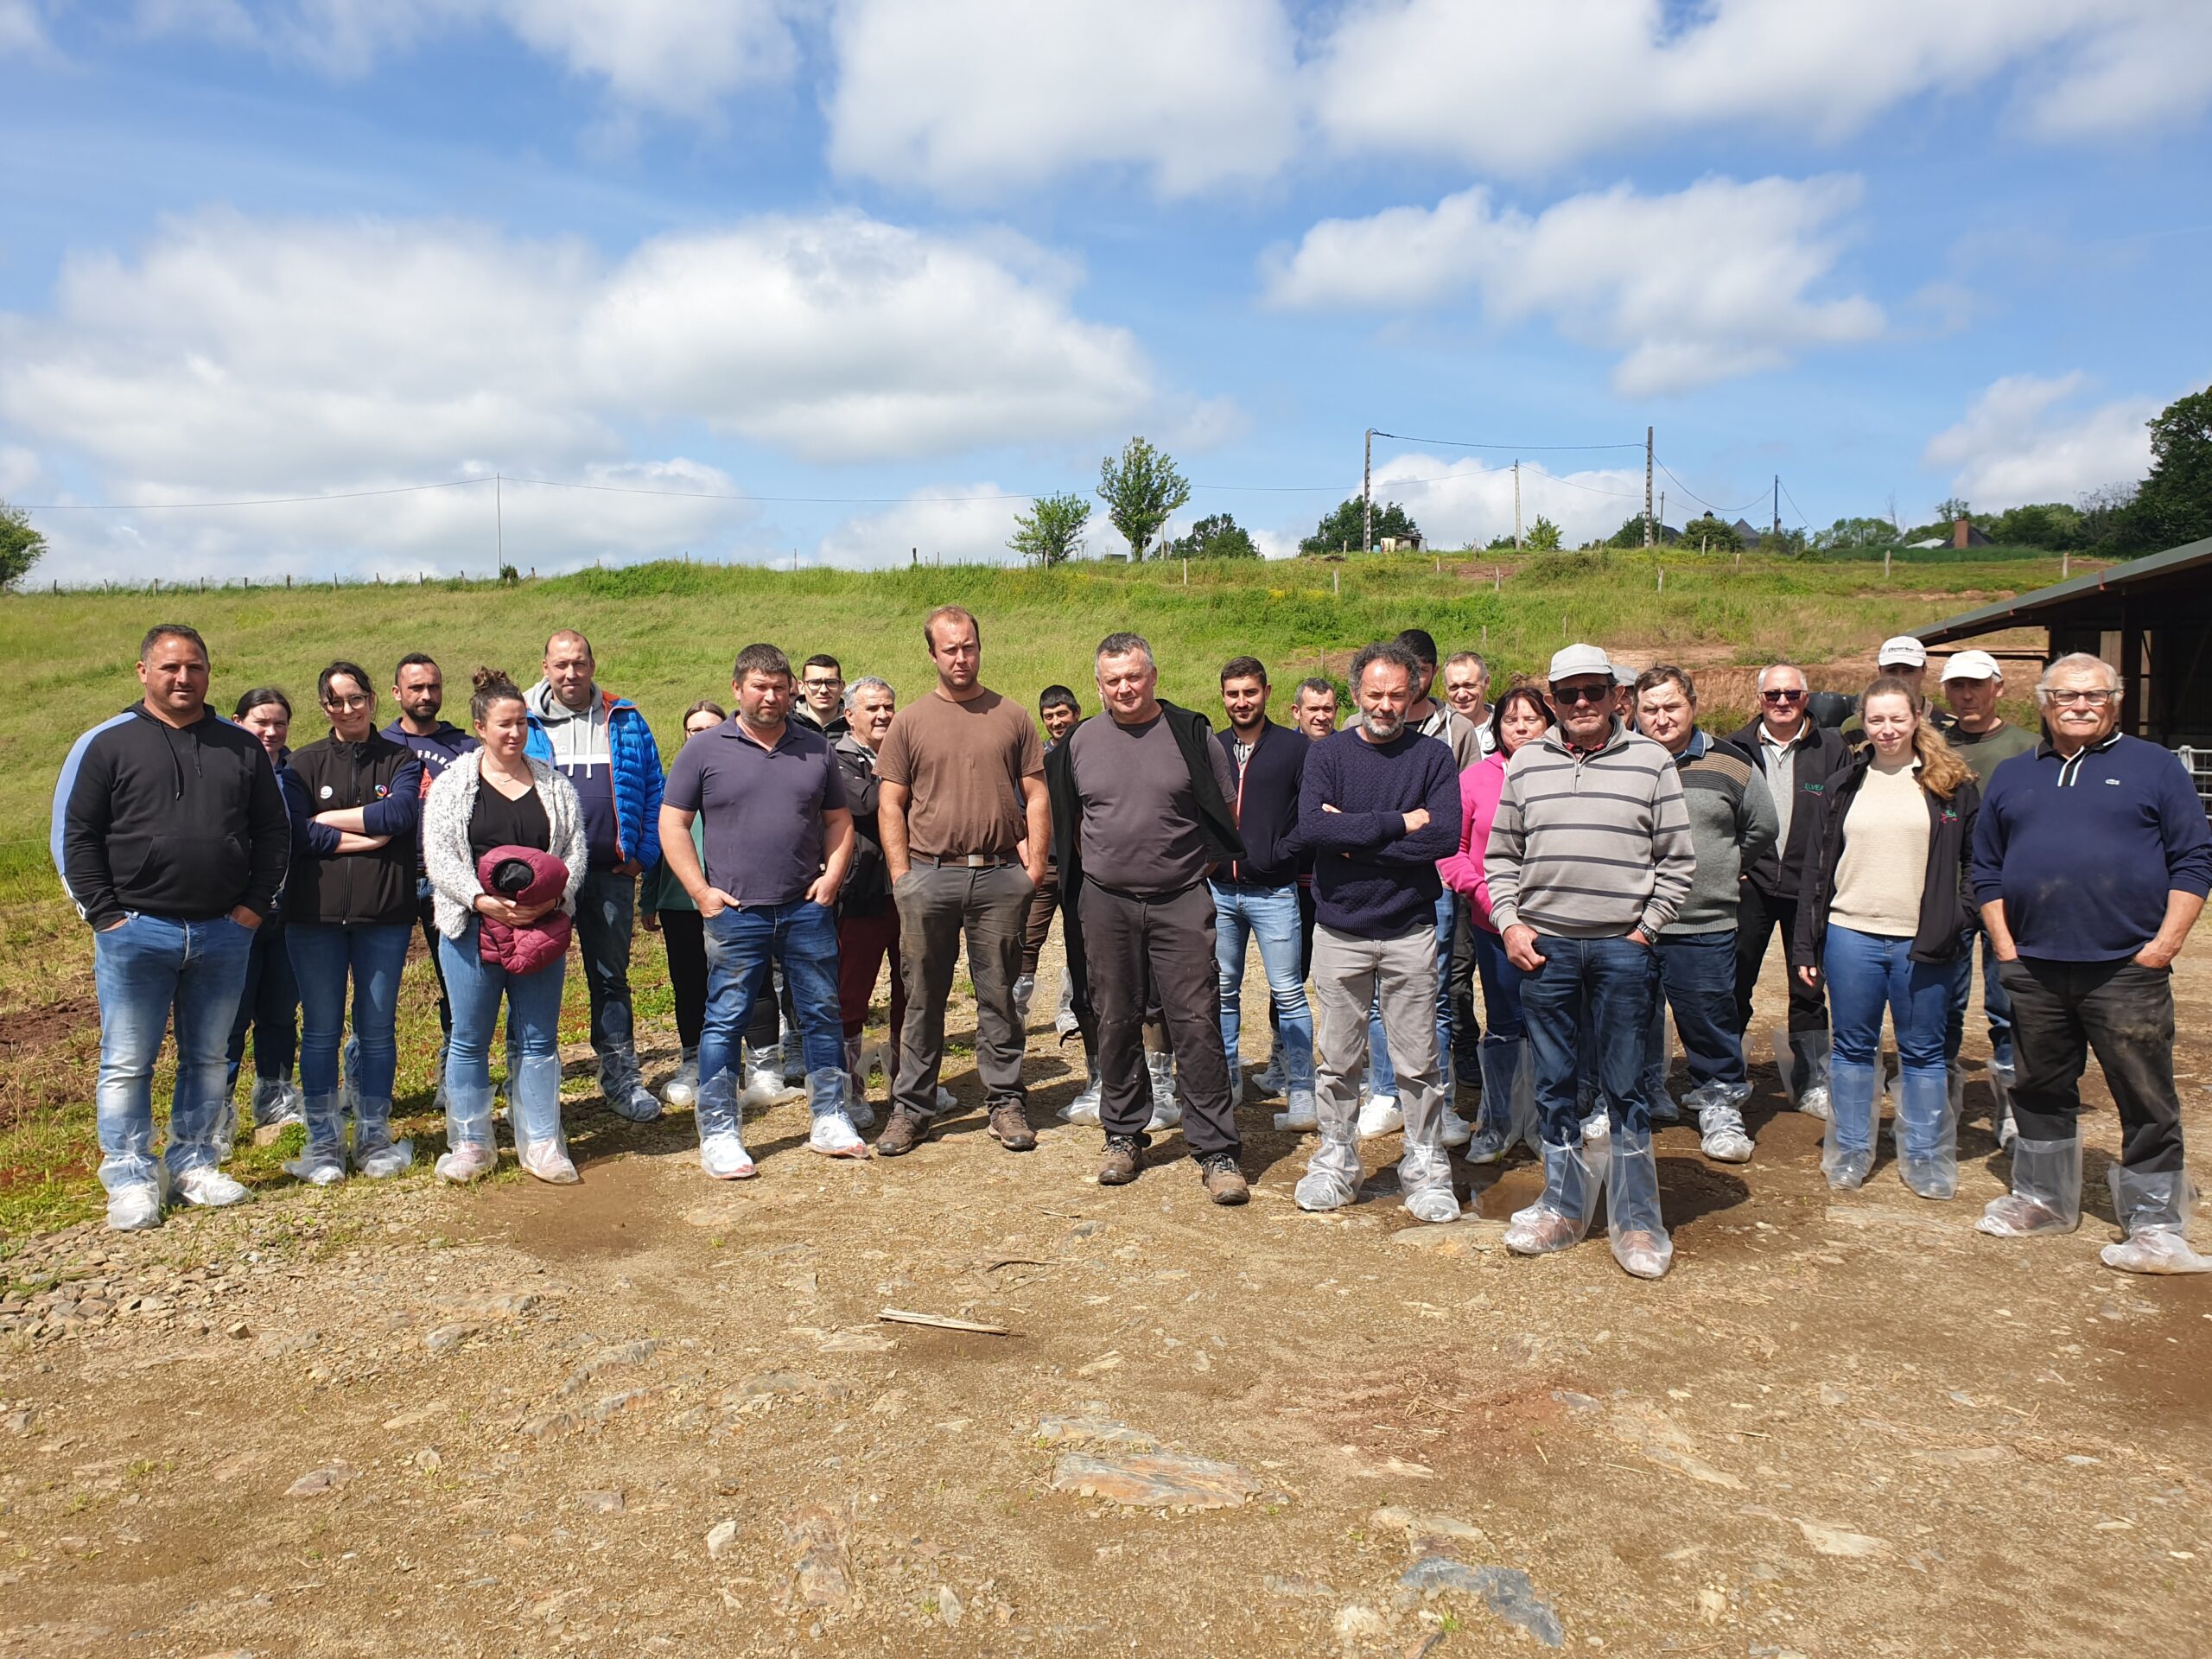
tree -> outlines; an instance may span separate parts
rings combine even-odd
[[[1838,518],[1829,529],[1814,533],[1810,544],[1819,551],[1866,546],[1895,545],[1898,537],[1897,529],[1891,521],[1877,517],[1853,517]]]
[[[2150,423],[2153,461],[2127,513],[2126,540],[2131,546],[2159,550],[2212,536],[2212,388],[2177,399]]]
[[[1223,513],[1199,519],[1185,536],[1162,546],[1162,554],[1192,558],[1255,558],[1261,556],[1247,531],[1236,524],[1232,515]]]
[[[1628,548],[1641,547],[1644,544],[1645,520],[1643,514],[1640,511],[1629,516],[1605,544],[1615,548]],[[1656,522],[1654,527],[1655,539],[1659,535]]]
[[[0,503],[0,591],[11,591],[48,550],[44,536],[32,525],[28,511]]]
[[[2127,531],[2129,514],[2139,488],[2134,483],[2114,483],[2087,492],[2078,498],[2083,545],[2096,546],[2120,539]]]
[[[1103,458],[1098,495],[1106,502],[1109,519],[1129,545],[1133,560],[1142,560],[1147,546],[1170,515],[1187,502],[1191,488],[1169,456],[1139,435],[1130,439],[1119,457]]]
[[[1740,551],[1741,538],[1732,523],[1719,520],[1709,511],[1700,518],[1688,521],[1683,528],[1680,546],[1711,552]]]
[[[1540,514],[1527,533],[1524,544],[1527,550],[1539,551],[1556,551],[1562,546],[1560,527]]]
[[[1037,499],[1030,513],[1015,517],[1016,532],[1008,543],[1009,548],[1041,566],[1055,565],[1077,554],[1083,546],[1084,532],[1092,510],[1090,502],[1071,491]]]
[[[1300,541],[1301,554],[1318,555],[1337,552],[1341,550],[1371,550],[1364,543],[1366,519],[1361,498],[1350,498],[1319,522],[1315,534]],[[1376,507],[1373,515],[1373,533],[1376,542],[1389,537],[1404,542],[1421,539],[1419,527],[1400,504],[1393,502]]]

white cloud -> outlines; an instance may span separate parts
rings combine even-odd
[[[849,518],[821,538],[808,563],[847,568],[887,568],[905,565],[918,556],[920,562],[1015,563],[1019,559],[1007,547],[1017,514],[1029,510],[1027,498],[1007,499],[998,484],[982,481],[930,486],[882,511]]]
[[[1561,200],[1535,217],[1497,207],[1481,186],[1444,198],[1434,209],[1399,207],[1362,219],[1327,219],[1312,227],[1294,251],[1274,251],[1262,264],[1268,302],[1287,308],[1406,308],[1441,305],[1472,290],[1500,322],[1548,315],[1567,338],[1623,353],[1613,382],[1625,396],[1668,391],[1787,365],[1801,349],[1873,339],[1885,327],[1882,310],[1862,296],[1820,300],[1808,292],[1833,270],[1841,237],[1835,222],[1858,206],[1862,189],[1857,178],[1840,175],[1801,181],[1707,179],[1673,194],[1644,197],[1624,185]],[[1649,257],[1660,251],[1704,250],[1702,257]]]
[[[0,57],[18,54],[26,55],[42,51],[47,44],[44,30],[32,0],[0,0]]]
[[[841,71],[829,100],[831,163],[843,172],[964,197],[1041,182],[1067,170],[1097,165],[1124,165],[1149,174],[1161,194],[1173,196],[1274,174],[1293,154],[1300,116],[1291,27],[1275,0],[846,0],[834,24]]]
[[[2049,134],[2133,127],[2196,112],[2212,98],[2212,57],[2202,0],[1860,0],[1848,6],[1807,5],[1801,0],[1713,0],[1687,11],[1663,0],[1561,0],[1534,7],[1512,0],[1365,0],[1347,9],[1319,50],[1314,67],[1317,122],[1338,149],[1438,155],[1485,171],[1527,174],[1553,168],[1579,156],[1676,134],[1687,127],[1755,127],[1835,140],[1863,128],[1879,114],[2025,69],[2033,91],[2028,121]]]
[[[1373,470],[1372,495],[1378,508],[1389,502],[1402,504],[1433,547],[1483,546],[1497,536],[1510,536],[1514,527],[1514,476],[1510,467],[1465,459],[1448,461],[1417,451],[1395,455]],[[1641,512],[1643,480],[1640,464],[1635,468],[1592,468],[1554,474],[1541,463],[1523,460],[1520,470],[1522,523],[1525,532],[1541,514],[1560,526],[1569,546],[1611,536],[1630,512]],[[1347,493],[1357,496],[1356,480]]]
[[[2053,378],[2021,375],[2002,378],[1987,387],[1961,422],[1930,440],[1923,456],[1924,465],[1952,470],[1952,492],[1980,509],[1994,511],[2029,502],[2069,501],[2105,485],[2137,481],[2147,472],[2152,457],[2145,423],[2160,411],[2164,399],[2140,396],[2082,409],[2078,399],[2089,385],[2088,376],[2077,372]]]
[[[710,490],[734,488],[722,474],[635,456],[632,429],[696,423],[821,460],[861,461],[1058,438],[1102,441],[1145,413],[1153,396],[1148,368],[1130,336],[1074,317],[1064,295],[971,244],[844,215],[748,219],[730,229],[649,241],[612,268],[576,242],[523,240],[460,222],[257,219],[222,211],[169,223],[137,256],[86,255],[67,264],[49,313],[0,316],[0,437],[51,473],[95,477],[106,500],[139,503],[359,490],[490,474],[596,476],[589,469],[663,468]],[[474,489],[221,516],[149,515],[71,542],[111,570],[118,561],[243,556],[244,537],[308,547],[336,521],[359,526],[359,569],[389,555],[403,569],[484,515]],[[641,525],[627,554],[687,547],[734,521],[734,507],[541,492],[551,564],[624,546],[607,525]],[[1039,255],[1031,268],[1065,275]]]

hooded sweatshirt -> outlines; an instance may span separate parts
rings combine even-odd
[[[559,698],[548,680],[541,679],[526,692],[526,703],[534,724],[544,733],[550,763],[566,776],[575,789],[583,814],[591,869],[606,869],[623,861],[615,801],[609,706],[594,684],[583,710],[570,710]]]

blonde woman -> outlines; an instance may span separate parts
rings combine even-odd
[[[1886,675],[1870,684],[1860,703],[1866,742],[1827,799],[1793,944],[1792,964],[1807,987],[1826,985],[1834,1038],[1823,1171],[1835,1188],[1861,1185],[1872,1166],[1882,1018],[1885,1007],[1891,1014],[1902,1070],[1898,1096],[1898,1165],[1904,1184],[1924,1198],[1948,1199],[1956,1192],[1955,1122],[1948,1099],[1947,1042],[1950,979],[1969,910],[1964,889],[1980,792],[1965,763],[1927,720],[1913,686]]]

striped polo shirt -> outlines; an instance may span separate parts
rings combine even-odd
[[[1696,864],[1690,822],[1674,758],[1659,744],[1634,733],[1616,720],[1605,742],[1592,753],[1568,748],[1556,726],[1518,752],[1509,764],[1485,856],[1494,920],[1501,931],[1518,924],[1560,938],[1618,938],[1639,928],[1652,939],[1673,920],[1692,886]]]

